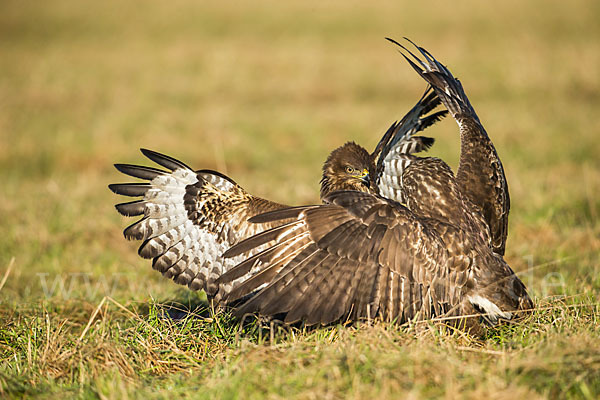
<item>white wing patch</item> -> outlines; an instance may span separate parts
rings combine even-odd
[[[124,230],[127,239],[143,240],[138,252],[141,257],[153,260],[152,266],[166,277],[193,290],[204,289],[210,297],[218,293],[219,298],[237,283],[255,274],[259,268],[252,268],[247,275],[220,287],[215,283],[220,276],[243,260],[243,256],[225,259],[221,256],[229,247],[242,238],[255,233],[256,227],[247,224],[244,203],[251,197],[227,177],[217,172],[207,170],[195,171],[175,159],[152,151],[141,150],[147,157],[170,171],[147,167],[124,164],[116,164],[117,169],[127,175],[146,180],[147,183],[118,184],[109,186],[115,193],[131,197],[142,196],[141,200],[117,205],[117,211],[126,216],[141,215],[141,219]],[[253,250],[253,254],[263,249],[264,247]],[[231,216],[222,214],[232,212]]]
[[[402,203],[404,202],[402,192],[402,176],[404,171],[412,161],[409,155],[400,152],[402,149],[402,145],[393,149],[388,153],[383,162],[384,167],[378,179],[378,184],[380,195],[389,199]]]
[[[228,235],[219,235],[215,232],[229,231],[230,227],[223,223],[210,226],[212,232],[208,230],[209,226],[198,225],[189,219],[183,198],[186,193],[186,186],[198,183],[199,177],[220,190],[231,191],[235,185],[222,177],[205,172],[198,174],[190,170],[178,169],[171,174],[158,176],[151,181],[152,188],[145,195],[147,218],[140,222],[140,228],[144,233],[143,239],[147,240],[140,249],[140,255],[154,259],[153,268],[159,271],[167,278],[171,278],[177,283],[187,285],[194,290],[204,289],[209,294],[214,294],[218,288],[213,282],[221,275],[242,260],[224,259],[221,255],[231,246],[225,239]],[[198,201],[197,210],[202,210],[206,202]]]
[[[492,302],[488,299],[479,295],[473,295],[468,297],[468,300],[474,305],[478,307],[488,315],[483,316],[488,319],[493,323],[497,322],[498,318],[506,319],[508,320],[512,318],[512,313],[508,312],[503,312],[496,304]]]

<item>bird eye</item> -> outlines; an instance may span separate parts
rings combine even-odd
[[[351,174],[355,172],[355,169],[354,168],[350,166],[346,166],[345,168],[345,172],[349,174]]]

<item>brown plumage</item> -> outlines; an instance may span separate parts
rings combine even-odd
[[[322,199],[334,191],[347,190],[363,191],[374,194],[378,194],[393,200],[400,201],[401,197],[399,178],[404,167],[402,160],[403,156],[428,150],[434,144],[434,139],[420,136],[414,136],[414,134],[425,129],[441,119],[447,114],[446,110],[430,113],[442,103],[430,86],[417,103],[399,122],[394,122],[386,132],[371,155],[361,146],[353,142],[349,142],[331,152],[324,164],[320,195]]]
[[[124,232],[125,238],[143,241],[138,252],[142,258],[152,259],[152,266],[166,277],[193,290],[205,290],[208,297],[218,303],[238,283],[255,274],[253,269],[231,281],[218,284],[217,279],[243,259],[224,259],[223,254],[229,247],[255,234],[286,220],[256,224],[248,222],[249,218],[262,213],[287,207],[250,194],[228,177],[216,171],[206,170],[193,171],[189,166],[168,156],[148,150],[142,149],[142,154],[167,170],[126,164],[115,164],[116,169],[125,174],[148,181],[144,183],[113,184],[108,187],[117,194],[142,198],[131,202],[116,204],[117,211],[126,216],[141,216],[140,220],[127,227]],[[376,174],[375,158],[355,143],[347,143],[331,153],[324,165],[321,186],[321,198],[336,190],[355,190],[377,193],[377,186],[373,178]],[[420,118],[424,111],[428,112],[440,103],[432,92],[427,99],[422,98],[400,123],[394,123],[382,141],[388,145],[381,155],[400,150],[410,153],[423,150],[433,143],[433,139],[416,137],[411,135],[441,118],[443,112],[425,125]],[[255,248],[250,254],[260,251]]]
[[[142,200],[116,205],[123,215],[143,215],[142,219],[125,230],[125,237],[143,240],[139,253],[142,257],[153,258],[153,266],[167,276],[194,289],[204,289],[214,301],[238,305],[236,313],[257,312],[266,316],[282,315],[287,322],[303,320],[308,324],[328,323],[343,319],[379,318],[396,322],[434,317],[456,317],[476,330],[480,318],[460,318],[475,313],[491,324],[515,317],[515,312],[533,307],[525,287],[503,259],[508,209],[508,193],[501,164],[493,147],[458,81],[426,51],[417,47],[428,62],[422,62],[409,52],[409,62],[431,86],[401,121],[392,124],[371,155],[352,141],[333,151],[324,164],[320,193],[323,204],[291,208],[250,195],[229,178],[214,171],[193,171],[184,164],[167,156],[145,150],[143,154],[169,170],[118,164],[120,172],[150,181],[144,184],[110,185],[115,193],[130,196],[142,196]],[[447,111],[433,112],[442,101],[461,126],[461,161],[457,177],[441,159],[415,157],[413,153],[428,149],[434,140],[413,135],[441,119]]]
[[[510,201],[507,182],[504,173],[504,169],[493,144],[469,101],[459,80],[453,77],[449,70],[440,63],[424,49],[415,45],[416,49],[420,52],[424,60],[422,60],[396,41],[388,38],[388,40],[402,48],[407,54],[402,54],[413,68],[430,84],[457,122],[460,128],[461,148],[460,159],[456,179],[462,191],[481,211],[490,229],[493,251],[504,256],[506,240],[508,232],[508,218],[510,206]]]
[[[442,160],[399,153],[390,158],[384,155],[369,165],[369,172],[381,164],[399,173],[387,180],[385,167],[376,183],[381,194],[385,181],[393,182],[396,200],[378,196],[375,185],[354,185],[350,191],[325,190],[323,200],[325,204],[272,211],[252,218],[255,223],[276,223],[283,220],[292,221],[244,240],[227,251],[226,256],[237,257],[267,245],[266,250],[248,258],[222,276],[218,282],[226,282],[244,275],[252,266],[254,274],[233,288],[226,300],[233,301],[254,291],[258,293],[238,308],[237,313],[256,312],[265,315],[284,315],[287,322],[302,320],[309,324],[328,323],[341,319],[380,318],[391,321],[404,321],[415,318],[452,317],[479,314],[490,324],[513,318],[518,311],[527,310],[533,305],[523,284],[502,258],[493,218],[486,212],[485,203],[502,203],[507,193],[498,194],[495,183],[485,181],[495,179],[481,163],[489,154],[494,145],[484,145],[482,128],[474,133],[461,134],[466,147],[473,147],[469,152],[462,150],[461,165],[480,165],[484,176],[476,179],[480,184],[475,192],[465,189],[465,178],[457,178]],[[431,73],[436,78],[426,79],[444,104],[463,125],[477,118],[461,87],[445,67],[444,74]],[[479,322],[477,318],[459,319],[477,330]],[[441,65],[422,49],[418,48],[431,65]],[[460,96],[445,90],[460,87]],[[377,158],[377,149],[384,149],[386,145],[379,145],[370,159]],[[476,132],[482,139],[469,144]],[[501,170],[500,160],[492,169]],[[363,166],[366,152],[360,151]],[[470,153],[475,161],[464,160]],[[330,165],[337,165],[333,156]]]
[[[372,193],[377,193],[377,189],[373,179],[374,173],[374,165],[370,154],[362,147],[353,142],[349,142],[344,145],[334,150],[329,156],[323,166],[323,175],[321,181],[320,197],[322,199],[332,192],[339,190],[349,190],[364,191]]]

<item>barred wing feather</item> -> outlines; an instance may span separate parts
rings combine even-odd
[[[215,171],[205,170],[194,171],[182,162],[162,154],[143,149],[143,154],[167,170],[143,166],[116,164],[116,168],[123,174],[148,181],[143,183],[112,184],[108,187],[117,194],[142,198],[137,200],[116,205],[116,209],[124,216],[141,216],[141,219],[132,224],[124,230],[124,236],[128,239],[143,241],[138,252],[142,258],[152,259],[152,266],[166,277],[193,290],[204,289],[209,297],[222,296],[232,287],[227,284],[220,288],[216,283],[216,279],[242,259],[224,259],[221,255],[232,245],[265,229],[270,228],[271,224],[253,224],[246,221],[253,215],[285,207],[279,204],[250,195],[231,179]]]
[[[465,93],[461,82],[453,76],[449,70],[432,56],[428,51],[409,41],[419,53],[420,57],[416,55],[401,44],[388,38],[389,41],[400,47],[400,52],[418,74],[433,87],[435,92],[454,118],[459,126],[461,137],[461,154],[456,179],[462,191],[472,203],[479,207],[488,225],[492,239],[491,246],[497,254],[504,255],[508,228],[508,218],[510,207],[510,197],[502,163],[493,144]]]
[[[309,325],[321,323],[325,324],[345,318],[353,320],[380,317],[386,320],[403,321],[417,317],[424,318],[450,310],[453,305],[450,300],[460,299],[461,284],[449,283],[445,247],[441,239],[418,220],[404,207],[366,193],[358,192],[336,192],[327,197],[323,205],[302,207],[263,214],[250,219],[257,223],[278,222],[281,217],[296,219],[287,224],[257,235],[239,243],[226,252],[226,257],[239,257],[249,250],[269,243],[286,244],[272,257],[255,256],[249,263],[260,270],[253,277],[237,285],[226,300],[234,301],[258,290],[257,294],[240,306],[236,312],[240,315],[251,311],[266,315],[285,314],[285,322],[304,320]],[[225,283],[239,276],[238,268],[243,276],[248,265],[243,262],[223,275],[218,281]]]
[[[403,202],[401,177],[406,166],[404,156],[428,150],[435,143],[433,138],[414,135],[432,125],[443,118],[447,114],[446,110],[430,113],[441,104],[440,99],[429,85],[427,90],[412,109],[398,122],[393,123],[388,129],[376,147],[372,155],[376,166],[376,180],[380,195],[394,201]]]

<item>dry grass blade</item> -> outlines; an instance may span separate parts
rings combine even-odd
[[[150,329],[158,335],[168,344],[170,349],[174,352],[184,357],[191,363],[198,367],[200,366],[197,361],[188,354],[177,347],[176,343],[167,337],[166,337],[155,327],[151,325],[146,321],[128,309],[118,302],[108,296],[106,299],[115,305],[120,309],[145,326]]]
[[[11,272],[15,262],[15,257],[12,257],[9,263],[1,281],[0,282],[0,291],[1,291],[5,284]]]
[[[104,296],[90,317],[87,324],[78,339],[78,342],[81,342],[83,339],[88,330],[91,326],[95,318],[104,304],[108,297]]]

